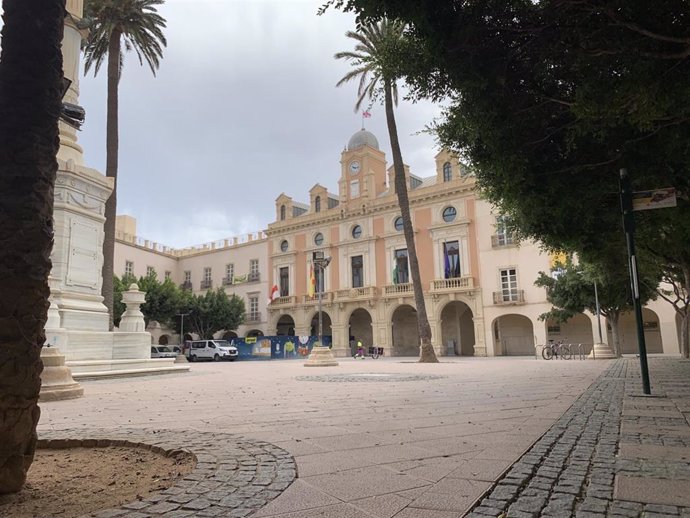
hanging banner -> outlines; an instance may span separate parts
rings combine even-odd
[[[639,211],[674,207],[677,205],[675,188],[664,188],[662,189],[658,189],[646,191],[638,191],[632,193],[632,203],[633,211]]]

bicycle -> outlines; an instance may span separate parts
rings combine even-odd
[[[543,347],[542,352],[542,356],[544,360],[549,360],[560,357],[562,359],[568,360],[572,358],[572,352],[569,344],[563,343],[563,339],[555,343],[553,339],[550,339],[548,344]]]
[[[383,355],[383,348],[381,347],[373,346],[368,348],[368,354],[372,359],[376,359]]]

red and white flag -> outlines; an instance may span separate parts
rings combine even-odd
[[[362,112],[362,117],[365,118],[369,118],[371,117],[371,113],[367,110],[366,110]]]
[[[269,303],[273,302],[279,295],[279,289],[277,285],[273,285],[269,295]]]

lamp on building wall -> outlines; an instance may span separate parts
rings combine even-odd
[[[323,251],[318,251],[313,254],[313,266],[321,272],[320,277],[321,281],[318,287],[318,345],[313,347],[305,366],[337,366],[338,364],[330,348],[323,345],[323,324],[322,303],[323,291],[325,284],[325,270],[333,258],[325,256]]]

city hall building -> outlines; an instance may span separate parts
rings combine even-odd
[[[247,320],[239,329],[219,333],[224,336],[271,335],[318,335],[319,292],[321,296],[323,335],[331,337],[335,356],[350,356],[353,341],[383,347],[385,356],[417,356],[419,339],[406,243],[402,230],[402,220],[394,187],[394,173],[372,132],[363,129],[353,134],[341,155],[337,194],[316,183],[300,202],[283,192],[276,198],[274,222],[257,234],[176,250],[137,237],[132,218],[119,218],[115,263],[117,275],[128,272],[138,276],[154,270],[161,279],[168,277],[196,293],[220,286],[246,300]],[[555,338],[582,345],[587,354],[598,337],[597,317],[588,313],[575,316],[566,323],[543,321],[538,317],[551,309],[544,290],[533,285],[540,271],[549,272],[553,259],[532,242],[515,242],[506,229],[501,216],[477,195],[474,175],[446,150],[435,156],[435,171],[420,177],[405,167],[413,229],[428,316],[436,354],[470,356],[535,355],[535,345]],[[649,353],[679,354],[679,322],[670,304],[656,300],[643,309],[645,336]],[[636,352],[636,334],[633,314],[621,317],[621,336],[624,354]],[[330,257],[328,267],[320,268],[314,257]],[[611,335],[602,316],[604,340],[611,344]],[[152,334],[159,340],[165,330]]]

